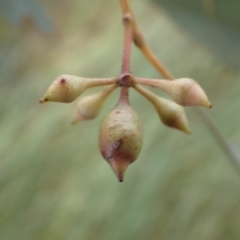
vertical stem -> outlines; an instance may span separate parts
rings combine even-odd
[[[174,77],[171,73],[159,60],[152,50],[150,49],[145,40],[139,29],[134,17],[134,15],[130,5],[129,0],[120,0],[121,5],[123,13],[127,13],[131,14],[132,20],[131,19],[132,25],[132,37],[133,41],[143,54],[162,75],[166,78],[170,80],[174,79]]]
[[[121,75],[120,75],[122,79],[121,80],[127,76],[125,75],[130,75],[130,70],[131,50],[132,44],[133,38],[132,40],[133,33],[132,28],[133,30],[132,23],[132,17],[128,7],[127,1],[123,0],[120,0],[121,7],[123,12],[124,35],[124,48],[123,53],[122,64]],[[128,86],[124,85],[121,88],[121,90],[119,102],[127,102],[129,105],[129,100],[128,93],[129,91]]]
[[[121,103],[119,104],[123,103],[127,103],[129,106],[129,87],[122,86],[121,89],[121,91],[119,101],[118,103]]]
[[[130,60],[131,54],[132,36],[132,29],[131,18],[130,14],[125,14],[123,18],[123,22],[125,31],[124,42],[124,47],[122,63],[122,68],[121,73],[124,74],[129,74],[130,72]]]
[[[158,71],[161,74],[169,80],[171,80],[175,78],[173,74],[165,67],[153,52],[148,45],[142,35],[138,27],[131,9],[131,7],[128,0],[120,0],[124,3],[124,8],[128,10],[131,14],[132,18],[133,34],[133,40],[135,44],[139,49]],[[239,158],[233,151],[230,145],[222,134],[221,132],[216,125],[211,119],[206,112],[198,108],[195,108],[195,110],[208,127],[217,141],[218,143],[232,162],[237,168],[239,171],[240,169],[240,162]]]
[[[123,15],[130,12],[128,0],[120,0],[121,10],[122,8]]]

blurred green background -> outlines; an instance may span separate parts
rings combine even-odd
[[[168,240],[240,240],[240,181],[239,174],[230,162],[199,116],[190,108],[186,108],[192,133],[190,136],[163,126],[149,102],[131,89],[131,103],[141,116],[144,126],[144,144],[140,157],[127,171],[124,183],[120,184],[98,150],[98,129],[102,118],[115,105],[119,90],[108,99],[101,114],[97,119],[74,126],[70,124],[76,104],[65,104],[51,103],[40,105],[38,101],[54,78],[63,73],[91,77],[106,77],[118,75],[121,67],[123,36],[120,7],[118,1],[104,0],[93,1],[83,0],[58,1],[54,0],[42,2],[27,0],[8,2],[0,0],[0,8],[0,116],[0,240],[7,240],[147,240],[163,239]],[[131,0],[136,17],[146,39],[157,55],[176,76],[183,77],[187,76],[196,79],[206,91],[214,107],[208,112],[223,134],[232,142],[236,144],[240,142],[239,113],[240,99],[239,95],[240,83],[240,72],[211,51],[211,44],[207,47],[195,38],[162,9],[158,3],[145,0]],[[138,76],[159,78],[158,74],[134,47],[132,58],[132,72]],[[96,88],[85,93],[96,92]]]

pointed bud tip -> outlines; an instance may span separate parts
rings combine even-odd
[[[118,177],[119,182],[123,182],[124,180],[124,173],[121,172],[117,174],[117,179]]]
[[[181,117],[179,117],[175,123],[172,127],[173,127],[184,132],[185,133],[190,135],[191,133],[191,131],[189,127],[187,119],[184,112],[183,112]]]
[[[185,129],[184,131],[185,133],[190,135],[192,133],[190,129]]]
[[[165,126],[166,125],[169,127],[180,130],[181,131],[185,133],[190,135],[191,133],[191,131],[188,125],[187,120],[184,120],[184,121],[181,119],[178,120],[174,123],[176,124],[170,125],[166,124],[165,122]]]
[[[74,125],[84,120],[85,119],[81,119],[79,115],[76,113],[71,123],[73,125]]]
[[[185,133],[190,135],[191,133],[191,131],[188,126],[178,125],[173,126],[175,125],[170,126],[168,127],[172,127],[181,131]]]
[[[73,119],[75,120],[72,120],[71,124],[74,125],[75,125],[80,121],[77,119]]]
[[[76,119],[73,119],[71,123],[72,125],[76,125],[76,124],[87,120],[89,119],[85,119],[81,118],[83,119],[78,118],[74,118]]]
[[[74,124],[76,124],[80,122],[88,121],[94,118],[92,117],[90,117],[88,118],[78,113],[76,113],[74,118],[73,119],[71,123]]]
[[[111,159],[111,160],[107,162],[109,163],[117,178],[119,182],[123,182],[124,180],[124,175],[127,169],[130,164],[131,163],[122,159]]]
[[[48,98],[44,97],[40,99],[39,102],[40,103],[42,104],[48,101]]]
[[[205,107],[211,109],[212,107],[212,105],[210,101],[207,100],[203,102],[198,105],[199,106]]]

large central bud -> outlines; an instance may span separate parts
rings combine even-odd
[[[143,135],[142,124],[140,119],[138,115],[130,105],[129,103],[128,96],[121,96],[115,108],[107,114],[102,123],[100,128],[99,139],[99,144],[101,152],[106,161],[109,163],[119,180],[121,183],[124,177],[124,173],[129,165],[136,160],[140,153],[142,147],[143,139]]]

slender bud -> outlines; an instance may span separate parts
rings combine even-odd
[[[161,120],[166,126],[174,128],[185,132],[186,133],[191,134],[188,124],[187,118],[184,110],[181,106],[176,103],[160,97],[144,88],[138,85],[135,85],[134,88],[140,93],[148,99],[154,106]]]
[[[73,101],[87,89],[91,87],[106,85],[116,82],[116,78],[102,79],[98,79],[84,78],[75,76],[67,75],[61,75],[55,79],[46,92],[44,96],[40,99],[40,103],[43,103],[49,101],[58,102],[69,103]]]
[[[109,163],[121,183],[123,180],[125,171],[130,164],[136,160],[140,152],[142,146],[143,138],[143,134],[141,121],[138,115],[129,104],[128,99],[121,98],[116,106],[104,119],[101,125],[99,135],[99,144],[101,152],[106,161]]]
[[[140,78],[136,78],[136,83],[142,84],[154,87],[159,88],[169,94],[175,102],[183,106],[203,106],[209,108],[213,107],[212,106],[205,93],[198,83],[192,79],[188,78],[182,78],[169,81],[165,80],[149,79]]]
[[[95,94],[83,97],[78,101],[77,108],[74,119],[72,123],[74,124],[80,121],[89,120],[95,118],[99,113],[103,104],[106,99],[113,91],[117,86],[118,85],[114,84],[107,87],[100,92]]]
[[[184,110],[183,107],[172,101],[159,97],[158,97],[155,102],[154,105],[159,116],[162,121],[166,126],[170,127],[183,131],[188,134],[192,133],[191,132],[189,128],[189,127],[186,115]]]

